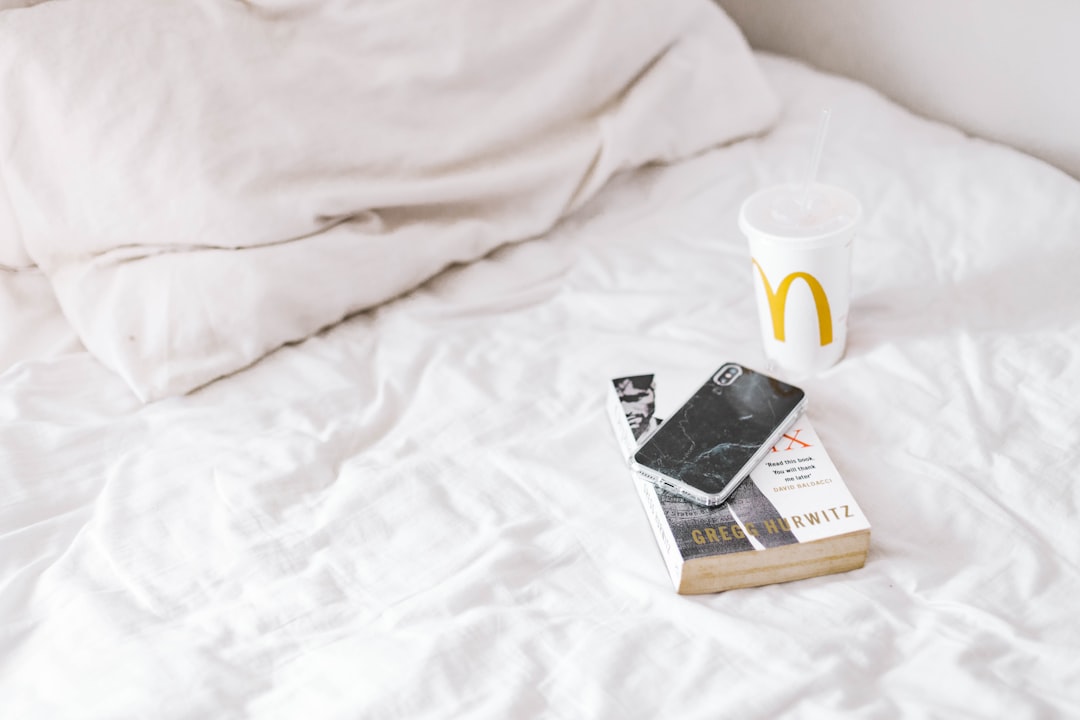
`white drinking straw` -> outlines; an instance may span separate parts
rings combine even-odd
[[[821,113],[817,134],[810,162],[807,169],[798,204],[805,213],[810,211],[810,190],[816,180],[823,148],[828,130],[829,121],[831,114],[830,110],[824,108]]]

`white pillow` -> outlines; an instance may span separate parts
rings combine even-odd
[[[246,366],[276,348],[407,291],[452,263],[473,260],[504,243],[535,237],[588,199],[616,172],[653,161],[670,161],[767,128],[779,111],[739,31],[710,0],[590,0],[532,1],[286,2],[82,0],[0,12],[0,144],[7,151],[0,166],[25,248],[49,276],[63,310],[88,349],[123,376],[144,401],[182,393]]]

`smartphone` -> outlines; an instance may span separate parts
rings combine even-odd
[[[736,363],[723,364],[677,411],[645,437],[630,461],[635,471],[641,476],[662,488],[703,505],[717,505],[724,502],[797,419],[805,406],[805,394],[801,389]]]

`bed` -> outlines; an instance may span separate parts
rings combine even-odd
[[[347,291],[331,267],[297,268],[294,255],[272,260],[305,280],[274,304],[246,305],[244,271],[184,261],[186,255],[247,256],[242,248],[190,248],[169,236],[151,252],[129,240],[88,251],[121,226],[118,220],[56,246],[55,217],[83,217],[82,197],[113,198],[106,220],[124,217],[126,199],[92,173],[77,175],[84,195],[33,195],[22,145],[13,146],[12,93],[0,124],[9,226],[0,294],[0,718],[358,718],[1075,717],[1080,711],[1080,483],[1080,283],[1080,181],[1044,161],[912,114],[869,87],[779,55],[746,49],[718,9],[688,3],[681,24],[648,32],[715,32],[738,71],[725,100],[757,108],[715,138],[666,114],[673,131],[648,156],[596,153],[566,181],[564,164],[550,175],[560,200],[491,222],[491,246],[472,240],[371,298],[292,308]],[[833,114],[819,177],[858,193],[866,211],[853,259],[853,294],[847,354],[834,368],[801,380],[815,427],[873,528],[866,567],[839,575],[701,596],[675,595],[605,414],[606,383],[621,374],[653,371],[676,392],[727,359],[763,368],[746,242],[736,226],[740,201],[760,187],[800,177],[824,106]],[[157,363],[123,349],[168,338],[136,336],[131,327],[168,327],[188,311],[151,296],[169,273],[211,273],[192,317],[211,320],[215,347]],[[55,32],[83,3],[52,3],[0,11],[0,76],[14,94],[13,32],[49,28],[61,48],[93,33]],[[654,77],[674,44],[641,30],[652,60],[623,83]],[[227,27],[234,3],[160,3]],[[254,3],[277,24],[302,22],[301,3]],[[635,140],[644,122],[604,125],[603,141]],[[327,212],[315,237],[371,220]],[[400,246],[413,241],[407,216],[386,221]],[[279,205],[260,205],[237,226],[259,225]],[[82,126],[74,123],[63,138],[37,133],[70,150]],[[325,265],[344,262],[332,243],[317,248]],[[364,265],[363,278],[391,271]],[[222,208],[253,200],[240,193]]]

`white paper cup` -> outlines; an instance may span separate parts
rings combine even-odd
[[[753,280],[765,353],[770,366],[793,375],[808,375],[831,367],[843,356],[846,346],[851,274],[851,249],[862,211],[858,199],[844,189],[815,183],[806,194],[799,185],[777,186],[760,191],[747,199],[740,208],[739,225],[748,240],[752,262]]]

